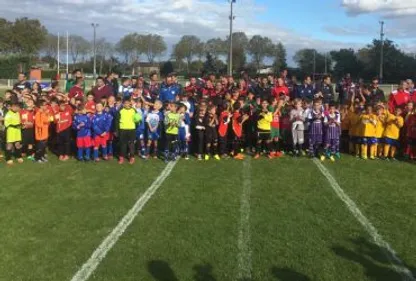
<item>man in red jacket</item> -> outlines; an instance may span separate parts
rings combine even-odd
[[[97,103],[102,101],[101,100],[104,98],[107,98],[113,95],[113,92],[111,86],[105,84],[104,79],[103,77],[98,77],[96,80],[96,86],[92,89],[92,93],[94,97],[94,101]]]
[[[401,82],[397,90],[393,91],[390,95],[388,103],[389,112],[394,113],[395,108],[399,107],[404,108],[404,107],[410,100],[410,96],[409,92],[405,89],[407,88],[407,84],[405,81],[401,81]]]
[[[272,90],[272,96],[276,98],[279,98],[279,96],[282,92],[286,97],[286,99],[289,99],[289,90],[287,86],[286,86],[283,78],[279,77],[277,80],[277,84]]]

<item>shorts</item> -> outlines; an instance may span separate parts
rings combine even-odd
[[[136,139],[140,140],[144,140],[145,138],[145,130],[143,129],[140,129],[136,130]]]
[[[360,139],[360,143],[363,144],[371,145],[376,144],[378,143],[378,139],[374,137],[363,137],[361,138]]]
[[[134,142],[136,138],[135,139],[136,134],[136,130],[132,129],[134,130],[120,130],[119,133],[119,139],[121,144],[126,144],[132,142]]]
[[[257,131],[258,141],[267,141],[271,140],[271,131],[258,129]]]
[[[272,127],[270,132],[270,136],[272,139],[276,138],[280,138],[280,128],[274,128]]]
[[[77,148],[88,148],[92,147],[92,140],[90,136],[86,136],[84,137],[77,137],[76,140],[76,144]]]
[[[34,128],[27,128],[22,130],[22,141],[23,145],[30,145],[35,144],[35,139]]]
[[[152,132],[149,129],[148,134],[148,140],[151,141],[158,141],[160,138],[160,133],[158,131]]]
[[[110,134],[106,133],[105,136],[95,136],[93,140],[93,144],[94,148],[98,149],[100,147],[106,147],[109,135]]]
[[[107,141],[113,141],[114,139],[114,133],[113,132],[109,132],[108,134],[107,132]]]
[[[211,128],[207,127],[205,133],[205,143],[210,143],[217,142],[218,140],[218,133],[216,129],[215,128]]]
[[[383,141],[385,144],[397,147],[400,147],[400,142],[397,140],[396,140],[389,138],[384,138]]]

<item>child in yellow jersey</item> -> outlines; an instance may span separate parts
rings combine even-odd
[[[351,109],[348,115],[349,115],[349,142],[350,140],[349,146],[349,150],[351,154],[355,154],[356,158],[360,156],[360,133],[359,129],[360,121],[360,116],[362,109],[362,108],[359,103],[354,105]]]
[[[384,105],[378,105],[377,108],[376,114],[377,118],[376,131],[376,141],[377,139],[376,148],[377,154],[376,152],[376,157],[382,157],[383,153],[383,145],[382,147],[383,138],[386,122],[386,116],[385,109]]]
[[[366,109],[360,117],[360,133],[362,137],[361,140],[361,158],[365,160],[369,157],[367,156],[370,155],[370,159],[375,160],[377,146],[376,145],[376,134],[377,116],[373,113],[373,109],[371,105],[366,105]]]
[[[261,108],[259,114],[258,112],[257,127],[257,136],[258,136],[257,140],[256,153],[254,157],[256,159],[258,159],[262,150],[262,144],[266,146],[268,151],[270,152],[271,138],[271,123],[273,120],[273,113],[268,110],[268,108],[269,104],[267,100],[263,100],[261,104]],[[273,158],[273,156],[269,154],[269,158]]]
[[[390,113],[386,110],[386,127],[384,133],[384,141],[385,143],[383,151],[383,158],[386,159],[390,156],[390,159],[395,160],[396,151],[399,146],[399,142],[400,130],[404,124],[404,120],[402,116],[402,109],[398,107],[395,109],[395,113],[394,115]]]

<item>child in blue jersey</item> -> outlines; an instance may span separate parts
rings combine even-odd
[[[138,150],[138,154],[141,158],[145,159],[146,146],[145,139],[145,133],[146,129],[145,122],[148,111],[148,106],[144,105],[141,99],[135,99],[134,102],[134,107],[139,115],[141,115],[142,119],[141,119],[140,123],[137,124],[136,129],[136,142]],[[144,108],[147,107],[147,109]]]
[[[83,105],[79,105],[76,111],[72,125],[72,127],[76,132],[77,159],[80,161],[90,161],[90,149],[92,145],[91,134],[91,124],[92,126],[91,118],[87,114],[85,107]]]
[[[180,114],[179,131],[179,146],[180,152],[182,156],[184,159],[189,160],[189,143],[191,138],[190,131],[190,126],[191,122],[190,113],[187,112],[187,108],[185,104],[181,103],[180,103],[178,107],[178,113]]]
[[[148,159],[150,151],[153,144],[153,150],[154,158],[158,158],[158,141],[160,140],[161,134],[161,124],[164,120],[164,116],[162,112],[161,113],[161,109],[163,105],[161,101],[160,100],[156,100],[154,105],[154,109],[150,112],[147,114],[146,119],[147,129],[147,134],[148,140],[146,150],[146,156]]]
[[[122,79],[122,85],[119,86],[119,94],[122,98],[123,100],[125,99],[129,99],[131,96],[133,92],[133,89],[131,85],[131,79],[126,77],[125,77],[123,78]]]
[[[115,116],[117,115],[119,108],[116,103],[116,99],[114,96],[110,96],[107,101],[106,111],[112,118],[112,123],[111,123],[109,135],[107,143],[107,150],[108,158],[112,160],[114,153],[114,146],[115,148],[114,142],[115,122]]]
[[[102,156],[104,160],[108,160],[107,151],[107,144],[110,133],[113,117],[108,113],[104,111],[104,105],[98,102],[95,106],[96,110],[96,114],[92,117],[92,130],[94,138],[93,140],[94,146],[94,151],[93,156],[95,161],[99,161],[99,150],[101,146]]]

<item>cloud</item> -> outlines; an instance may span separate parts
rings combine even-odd
[[[387,18],[394,18],[404,16],[409,16],[416,15],[416,0],[343,0],[342,5],[347,11],[348,15],[356,15],[370,13],[377,13]]]
[[[115,43],[124,35],[131,32],[145,33],[156,33],[164,36],[170,47],[177,42],[182,35],[196,35],[205,40],[218,37],[225,38],[229,32],[229,5],[227,1],[199,0],[14,0],[13,5],[10,5],[10,0],[0,0],[0,16],[12,20],[18,17],[26,16],[30,18],[39,18],[52,34],[59,32],[63,35],[67,30],[71,34],[77,34],[91,40],[93,35],[91,23],[98,23],[97,36],[106,38],[110,42]],[[268,36],[275,42],[280,41],[287,47],[289,61],[296,50],[303,48],[314,48],[327,51],[331,49],[345,47],[359,47],[354,42],[344,43],[333,40],[322,40],[315,38],[308,34],[301,34],[283,26],[278,26],[273,23],[259,22],[256,18],[267,8],[260,5],[254,0],[240,0],[235,7],[235,14],[234,31],[243,31],[249,36],[256,34]]]

